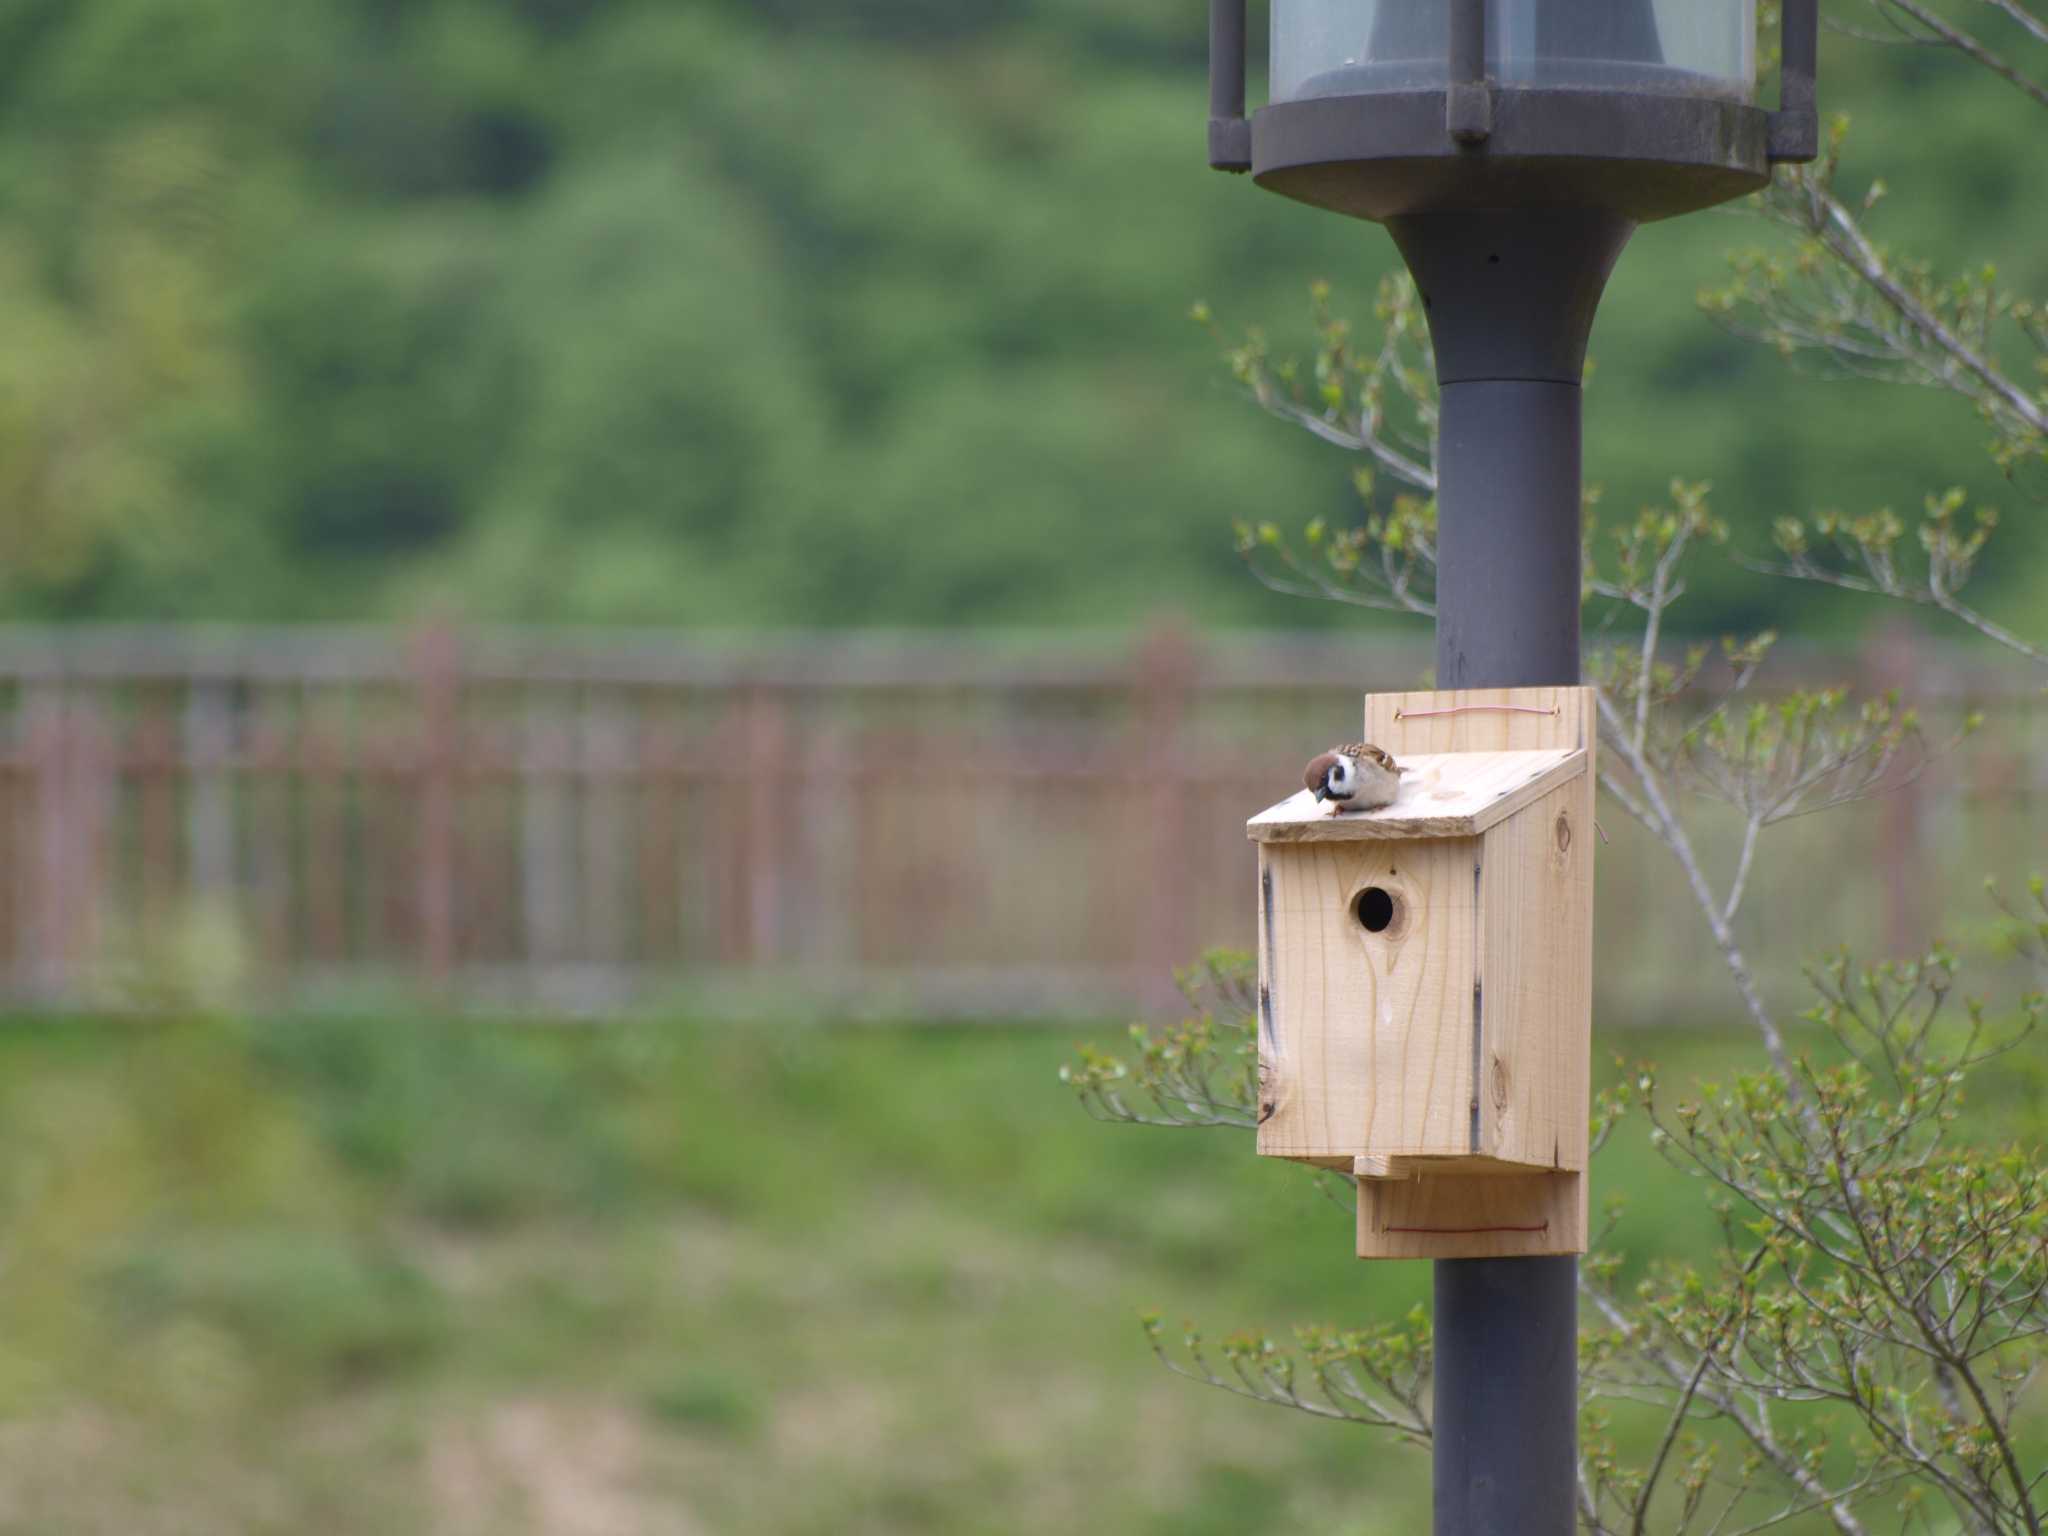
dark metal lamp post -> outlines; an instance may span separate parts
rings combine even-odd
[[[1755,0],[1271,0],[1270,104],[1245,117],[1246,0],[1211,0],[1210,163],[1298,201],[1386,225],[1416,280],[1434,338],[1441,395],[1438,465],[1438,689],[1577,683],[1579,679],[1581,388],[1585,347],[1605,283],[1635,226],[1726,202],[1767,185],[1773,164],[1815,157],[1818,0],[1784,0],[1779,110],[1755,105]],[[1568,1536],[1574,1526],[1576,1259],[1439,1260],[1436,1272],[1435,1530],[1438,1536]]]

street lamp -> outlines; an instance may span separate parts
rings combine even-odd
[[[1209,163],[1298,201],[1385,225],[1414,276],[1433,336],[1440,389],[1438,458],[1438,689],[1574,685],[1580,678],[1581,386],[1586,342],[1607,278],[1636,225],[1713,206],[1767,186],[1773,164],[1815,158],[1818,0],[1783,0],[1779,108],[1756,104],[1755,0],[1271,0],[1269,104],[1245,117],[1246,0],[1211,0]],[[1438,1536],[1569,1536],[1574,1524],[1576,1258],[1447,1259],[1436,1262],[1435,1530]]]
[[[1713,3],[1667,5],[1662,16],[1652,5],[1540,5],[1527,0],[1494,0],[1484,14],[1486,77],[1503,86],[1717,96],[1747,104],[1754,98],[1755,14],[1749,5]],[[1361,4],[1354,0],[1274,0],[1271,100],[1284,102],[1324,96],[1443,89],[1450,83],[1448,0]]]

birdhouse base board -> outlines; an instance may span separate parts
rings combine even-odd
[[[1358,1179],[1396,1181],[1441,1177],[1521,1177],[1533,1174],[1571,1171],[1548,1164],[1520,1163],[1486,1155],[1382,1154],[1355,1155],[1348,1160],[1349,1171]],[[1342,1166],[1333,1159],[1327,1165]]]
[[[1361,1153],[1351,1152],[1289,1153],[1260,1148],[1260,1155],[1325,1169],[1347,1173],[1359,1179],[1403,1180],[1426,1177],[1504,1177],[1566,1171],[1550,1160],[1521,1162],[1494,1156],[1422,1152],[1400,1153]]]
[[[1575,1172],[1522,1173],[1514,1174],[1437,1174],[1387,1178],[1357,1178],[1357,1253],[1361,1259],[1486,1258],[1577,1254],[1586,1251],[1587,1191],[1585,1175]]]

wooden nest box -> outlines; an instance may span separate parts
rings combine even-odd
[[[1536,688],[1367,696],[1363,739],[1387,749],[1404,769],[1396,802],[1378,811],[1332,814],[1304,791],[1251,819],[1247,832],[1259,846],[1259,1153],[1352,1172],[1357,1183],[1360,1257],[1483,1257],[1576,1253],[1586,1248],[1596,708],[1590,688]]]

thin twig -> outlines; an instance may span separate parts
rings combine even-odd
[[[1793,1454],[1779,1445],[1765,1415],[1751,1416],[1729,1396],[1704,1383],[1697,1394],[1731,1421],[1776,1471],[1826,1511],[1841,1536],[1866,1536],[1865,1530],[1845,1500],[1834,1493]],[[1650,1363],[1666,1374],[1674,1384],[1682,1384],[1691,1373],[1660,1346],[1642,1337],[1641,1330],[1596,1286],[1581,1281],[1581,1290],[1617,1331]]]
[[[1645,1536],[1649,1507],[1664,1466],[1686,1421],[1690,1405],[1699,1392],[1703,1380],[1713,1361],[1710,1347],[1701,1352],[1698,1364],[1680,1391],[1668,1420],[1663,1438],[1647,1469],[1630,1526],[1630,1536]]]
[[[1846,206],[1829,191],[1815,189],[1814,198],[1824,216],[1817,230],[1827,245],[1857,273],[1905,321],[1971,373],[2034,431],[2048,434],[2048,411],[2004,375],[1899,283]],[[1896,5],[1910,0],[1888,0]]]
[[[1782,1034],[1762,998],[1740,946],[1709,886],[1683,826],[1664,795],[1657,774],[1636,746],[1607,693],[1601,689],[1597,694],[1600,711],[1630,769],[1652,819],[1647,822],[1681,866],[1696,901],[1707,918],[1712,934],[1774,1067],[1790,1083],[1793,1067]]]
[[[1723,923],[1732,924],[1739,910],[1745,891],[1760,830],[1764,823],[1762,817],[1753,812],[1747,818],[1737,869],[1722,910]]]
[[[1329,420],[1321,414],[1275,393],[1257,395],[1260,405],[1275,415],[1294,421],[1325,441],[1348,450],[1369,453],[1398,478],[1417,488],[1434,494],[1437,488],[1437,475],[1433,470],[1389,445],[1376,433],[1353,432]]]
[[[1949,46],[1963,53],[2033,98],[2039,105],[2048,106],[2048,89],[1986,47],[1972,35],[1952,25],[1913,0],[1886,0],[1887,4],[1910,16]]]
[[[2031,34],[2036,41],[2048,45],[2048,24],[2015,0],[1981,0],[2002,12]]]

